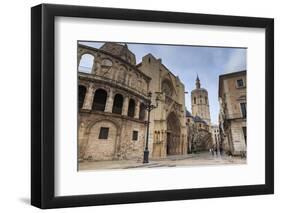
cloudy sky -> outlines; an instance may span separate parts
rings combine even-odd
[[[185,86],[185,90],[189,93],[185,97],[186,108],[191,112],[191,106],[190,102],[191,100],[190,93],[195,87],[195,82],[197,73],[201,82],[201,87],[207,89],[209,94],[210,111],[211,115],[211,123],[218,124],[219,103],[218,102],[218,83],[219,75],[226,73],[234,72],[244,70],[246,69],[246,48],[207,47],[197,46],[185,46],[150,44],[132,44],[128,43],[128,47],[136,56],[137,63],[141,62],[143,56],[150,53],[157,58],[161,58],[164,65],[174,74],[178,76]],[[81,42],[79,43],[98,48],[104,43],[96,42]],[[90,61],[83,60],[80,65],[85,67],[89,66]]]

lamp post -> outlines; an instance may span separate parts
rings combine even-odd
[[[156,105],[152,105],[151,99],[152,95],[152,94],[150,91],[148,94],[148,98],[149,98],[147,102],[146,103],[145,108],[148,112],[147,124],[147,128],[146,141],[144,152],[143,163],[149,163],[149,152],[148,145],[149,133],[150,117],[150,112],[154,109],[158,107],[158,95],[156,98]]]

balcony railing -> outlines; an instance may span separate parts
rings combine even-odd
[[[92,110],[95,111],[104,111],[105,109],[105,104],[94,103],[92,107]]]
[[[117,114],[122,114],[122,108],[118,107],[113,107],[112,112],[112,113]]]

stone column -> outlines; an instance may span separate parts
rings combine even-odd
[[[130,86],[129,83],[129,76],[130,75],[126,74],[125,79],[125,84],[129,86]]]
[[[94,87],[92,83],[90,83],[87,89],[86,95],[85,96],[83,105],[82,109],[87,110],[91,110],[94,96]]]
[[[114,97],[113,90],[111,89],[108,96],[107,97],[105,109],[105,112],[112,113],[112,109],[114,100]]]
[[[135,112],[134,117],[135,119],[139,119],[140,103],[140,101],[138,100],[136,101]]]
[[[129,98],[126,96],[123,103],[122,114],[122,115],[127,116],[128,114],[128,110]]]
[[[94,58],[93,57],[93,62],[91,70],[91,74],[95,74],[96,67],[98,71],[99,68],[100,70],[100,64],[98,63],[96,63],[96,61],[94,55],[92,55]]]

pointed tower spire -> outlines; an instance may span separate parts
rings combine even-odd
[[[196,84],[196,88],[199,89],[201,85],[200,84],[200,80],[198,76],[198,75],[197,73]]]

